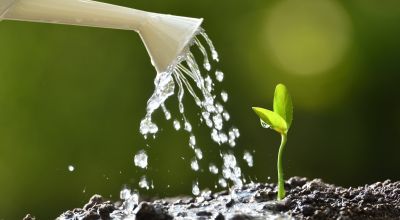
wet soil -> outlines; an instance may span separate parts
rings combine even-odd
[[[181,219],[199,219],[203,220],[210,219],[220,220],[229,219],[235,220],[260,219],[329,219],[348,220],[353,219],[357,220],[380,219],[400,219],[400,182],[393,182],[389,180],[355,188],[344,188],[324,183],[320,179],[308,180],[306,178],[294,177],[286,181],[285,187],[287,191],[286,198],[281,201],[276,201],[276,184],[252,183],[237,189],[215,193],[206,190],[198,198],[183,197],[158,200],[147,202],[143,201],[129,210],[123,210],[121,202],[113,203],[105,200],[99,195],[94,195],[84,207],[68,211],[62,214],[59,219],[105,220],[111,219],[158,220]]]

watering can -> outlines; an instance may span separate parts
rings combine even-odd
[[[178,56],[181,55],[185,47],[189,44],[201,25],[203,19],[169,15],[147,12],[130,8],[89,0],[0,0],[0,20],[14,20],[74,25],[117,29],[130,30],[136,31],[141,37],[150,56],[152,62],[158,73],[168,71],[171,65],[173,65]]]

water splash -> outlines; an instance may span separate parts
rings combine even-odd
[[[136,192],[131,192],[131,190],[127,188],[125,188],[120,191],[120,198],[123,202],[120,208],[114,211],[110,214],[110,218],[114,220],[120,220],[125,219],[123,220],[135,219],[135,216],[134,209],[138,206],[139,202],[139,194]],[[80,219],[78,218],[70,218],[73,219]]]
[[[241,179],[241,169],[238,165],[235,156],[231,153],[227,153],[225,154],[221,154],[221,155],[223,159],[223,168],[222,172],[224,179],[228,179],[232,181],[235,185],[236,186],[240,187],[244,184],[243,183]]]

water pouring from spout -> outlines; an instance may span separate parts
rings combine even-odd
[[[184,49],[191,41],[202,23],[203,19],[184,17],[147,12],[135,9],[89,0],[0,0],[0,20],[12,20],[38,22],[84,26],[129,30],[134,30],[140,35],[150,56],[152,62],[158,73],[164,72],[176,65],[174,62]]]
[[[198,162],[203,159],[203,153],[196,141],[192,125],[186,116],[183,102],[184,92],[194,99],[201,112],[200,121],[205,123],[210,129],[210,134],[213,141],[220,145],[227,144],[233,149],[236,145],[236,141],[239,136],[239,130],[234,127],[227,127],[227,122],[231,119],[229,114],[222,104],[228,101],[228,95],[224,90],[220,94],[221,99],[217,98],[214,83],[222,82],[224,78],[223,72],[213,68],[210,61],[219,62],[218,54],[208,36],[200,26],[203,19],[160,14],[89,0],[0,0],[0,20],[11,20],[50,23],[117,29],[136,31],[142,39],[157,73],[154,83],[156,88],[147,103],[146,115],[140,124],[140,131],[146,138],[148,134],[155,136],[159,129],[151,117],[153,112],[161,107],[164,112],[166,120],[172,119],[172,115],[165,106],[164,102],[177,91],[180,118],[175,116],[171,121],[176,131],[181,129],[189,134],[189,145],[194,152],[191,167],[196,173],[202,170]],[[243,185],[241,169],[233,153],[221,152],[221,157],[224,163],[220,170],[214,165],[210,165],[210,172],[218,177],[218,183],[224,188],[228,186],[227,180],[238,186]],[[144,170],[148,167],[148,157],[145,151],[139,151],[134,160],[135,165]],[[198,65],[195,57],[190,50],[191,46],[198,49],[203,56],[203,65]],[[144,174],[139,182],[139,187],[147,189],[154,187]],[[197,179],[193,187],[193,194],[197,195],[200,191]],[[202,70],[206,71],[205,75]]]

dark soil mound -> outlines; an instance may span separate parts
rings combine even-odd
[[[209,191],[196,198],[181,198],[158,200],[151,202],[141,202],[128,212],[121,209],[122,205],[114,204],[108,201],[104,201],[100,196],[93,196],[83,209],[75,209],[62,214],[58,219],[82,219],[87,220],[110,219],[110,215],[120,217],[135,216],[137,220],[166,220],[175,218],[182,219],[214,219],[218,220],[229,219],[239,220],[244,219],[336,219],[344,220],[349,219],[363,220],[368,219],[400,219],[400,182],[393,182],[389,180],[356,188],[344,188],[324,183],[318,179],[309,181],[305,178],[293,177],[286,182],[287,195],[284,200],[276,202],[276,184],[270,184],[252,183],[230,192],[226,191],[213,194]]]

